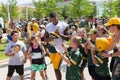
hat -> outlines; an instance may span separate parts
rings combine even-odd
[[[30,20],[34,21],[37,19],[33,18]]]
[[[120,19],[118,18],[111,18],[105,25],[105,26],[109,26],[108,27],[114,24],[115,25],[120,25]]]
[[[50,18],[54,18],[58,15],[54,12],[50,13]]]
[[[93,19],[93,16],[91,15],[89,16],[88,17],[88,18]]]
[[[41,28],[45,28],[45,26],[44,25],[40,25]]]
[[[90,31],[86,34],[97,34],[99,32],[95,29],[90,29]]]
[[[96,38],[96,42],[94,43],[96,43],[96,47],[100,53],[101,52],[107,50],[110,43],[109,40],[108,40],[105,38]]]
[[[75,29],[75,26],[70,27],[73,29]]]

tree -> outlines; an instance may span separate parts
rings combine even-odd
[[[103,18],[104,17],[111,17],[115,16],[116,13],[115,8],[115,1],[113,0],[105,0],[104,3]]]
[[[34,0],[33,0],[34,6],[35,4],[35,9],[34,13],[35,17],[39,19],[43,17],[45,15],[46,16],[50,16],[48,15],[52,12],[58,12],[56,13],[61,14],[62,10],[62,7],[58,6],[58,2],[60,1],[60,2],[63,0],[47,0],[43,1],[39,0],[37,2]]]
[[[78,18],[84,16],[82,17],[87,17],[87,16],[92,14],[95,7],[95,6],[91,4],[92,3],[87,0],[73,0],[73,2],[69,3],[67,6],[67,11],[68,13],[66,14],[69,14],[69,17],[73,17]]]
[[[38,19],[40,19],[44,13],[45,7],[46,4],[44,4],[46,3],[40,0],[37,1],[37,2],[34,0],[33,1],[35,7],[34,16]]]
[[[120,16],[120,0],[117,0],[116,3],[116,7],[115,5],[116,9],[116,13],[119,18]]]
[[[16,6],[17,4],[17,0],[9,0],[9,3],[10,15],[12,18],[18,18],[18,7]]]
[[[7,5],[2,3],[1,3],[0,16],[1,17],[2,17],[6,20],[8,16],[8,14]]]
[[[14,18],[18,18],[18,10],[17,5],[16,7],[17,1],[15,0],[9,0],[9,11],[10,9],[9,13],[10,11],[10,16]],[[8,16],[8,5],[6,4],[1,3],[0,16],[1,16],[5,19],[9,19],[7,18]]]

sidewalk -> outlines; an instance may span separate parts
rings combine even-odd
[[[53,65],[48,63],[50,63],[50,58],[49,57],[45,57],[45,59],[47,66],[47,70],[48,80],[56,80],[55,74],[53,69]],[[0,64],[0,80],[5,80],[6,78],[7,73],[8,69],[7,70],[8,66],[8,60],[4,61]],[[30,72],[31,74],[30,69],[30,64],[28,60],[26,64],[25,63],[24,71],[25,69],[24,78],[26,80],[30,80]],[[67,63],[63,62],[60,69],[61,69],[62,76],[62,80],[65,80],[66,64]],[[87,68],[86,67],[84,72],[85,76],[86,79],[84,80],[91,80],[90,76],[89,76]],[[15,73],[17,72],[15,72],[12,78],[12,80],[19,80],[19,76]],[[42,80],[39,74],[39,72],[37,72],[36,75],[36,80]]]

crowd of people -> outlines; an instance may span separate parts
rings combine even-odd
[[[45,56],[51,57],[50,58],[51,62],[53,65],[54,70],[55,74],[57,80],[62,80],[62,74],[59,67],[60,67],[62,61],[66,62],[67,66],[66,73],[66,80],[88,80],[84,75],[84,71],[85,67],[88,67],[88,71],[92,79],[93,80],[120,80],[120,57],[119,59],[120,53],[120,18],[112,18],[107,21],[105,20],[98,20],[92,16],[89,16],[84,20],[81,19],[77,20],[72,19],[68,21],[69,20],[60,21],[56,13],[52,12],[49,17],[51,19],[45,18],[44,21],[39,22],[34,18],[31,19],[31,22],[26,22],[21,19],[21,20],[17,25],[13,27],[13,24],[11,23],[9,28],[6,30],[7,34],[8,43],[5,49],[5,55],[10,57],[9,58],[8,72],[6,80],[10,80],[15,70],[20,76],[20,80],[24,80],[24,64],[28,58],[31,64],[31,76],[30,80],[35,80],[36,71],[40,71],[39,72],[42,78],[42,80],[50,80],[52,79],[48,79],[46,71],[47,70],[47,66],[45,62]],[[19,35],[25,40],[22,41],[19,40]],[[109,67],[108,62],[110,62],[110,66]],[[108,45],[107,47],[106,49],[106,45]],[[108,58],[112,58],[111,60]],[[65,43],[67,42],[68,44]],[[109,74],[111,73],[112,75]]]

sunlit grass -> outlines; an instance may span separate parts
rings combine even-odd
[[[6,39],[2,39],[2,43],[0,45],[0,60],[5,59],[8,57],[4,55],[6,54],[3,52],[5,52],[5,48],[7,44],[6,42],[7,40]]]

